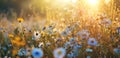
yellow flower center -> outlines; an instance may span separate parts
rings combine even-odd
[[[61,55],[62,53],[62,51],[58,51],[58,54]]]
[[[17,19],[19,23],[23,22],[25,20],[23,18],[19,18]]]

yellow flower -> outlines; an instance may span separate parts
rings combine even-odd
[[[8,36],[9,38],[13,38],[15,36],[13,34],[9,34]]]
[[[24,46],[26,44],[25,41],[21,41],[20,44],[20,46]]]
[[[15,48],[13,51],[12,49],[12,54],[13,56],[17,54],[17,50]]]
[[[17,36],[16,38],[15,36],[15,41],[20,41],[21,39],[21,38]]]
[[[25,20],[23,18],[19,18],[17,19],[19,23],[23,22]]]
[[[21,40],[21,39],[18,35],[17,38],[16,36],[14,40],[11,40],[12,44],[18,46],[18,47],[23,46],[27,43],[23,40]]]
[[[12,40],[11,41],[12,45],[16,44],[17,42],[18,41]]]
[[[26,42],[25,44],[25,41],[21,41],[11,40],[12,44],[18,46],[18,47],[23,46],[25,46]]]

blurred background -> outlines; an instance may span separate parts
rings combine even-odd
[[[87,10],[92,10],[92,12],[96,10],[95,9],[100,12],[109,13],[107,14],[112,14],[112,15],[109,15],[111,18],[112,16],[113,15],[112,13],[116,11],[120,10],[120,0],[92,0],[94,1],[88,0],[63,0],[65,1],[57,0],[0,0],[0,13],[6,13],[8,16],[15,15],[18,17],[29,16],[38,14],[43,17],[46,17],[48,12],[47,11],[51,12],[55,10],[59,11],[58,10],[73,9],[80,9],[78,10],[84,9],[87,13]],[[118,15],[117,13],[116,17]]]

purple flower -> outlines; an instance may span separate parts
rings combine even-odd
[[[95,38],[89,38],[88,40],[88,44],[91,46],[96,46],[98,43]]]
[[[77,33],[77,35],[78,35],[83,39],[88,38],[90,34],[88,31],[89,30],[83,30]]]

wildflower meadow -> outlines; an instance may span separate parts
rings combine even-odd
[[[118,0],[35,0],[31,1],[31,2],[21,4],[23,9],[19,12],[19,14],[14,10],[16,9],[11,9],[7,12],[0,12],[0,58],[120,58],[120,5],[120,1]],[[27,14],[27,10],[31,10],[28,12]],[[116,3],[119,2],[118,4]]]

